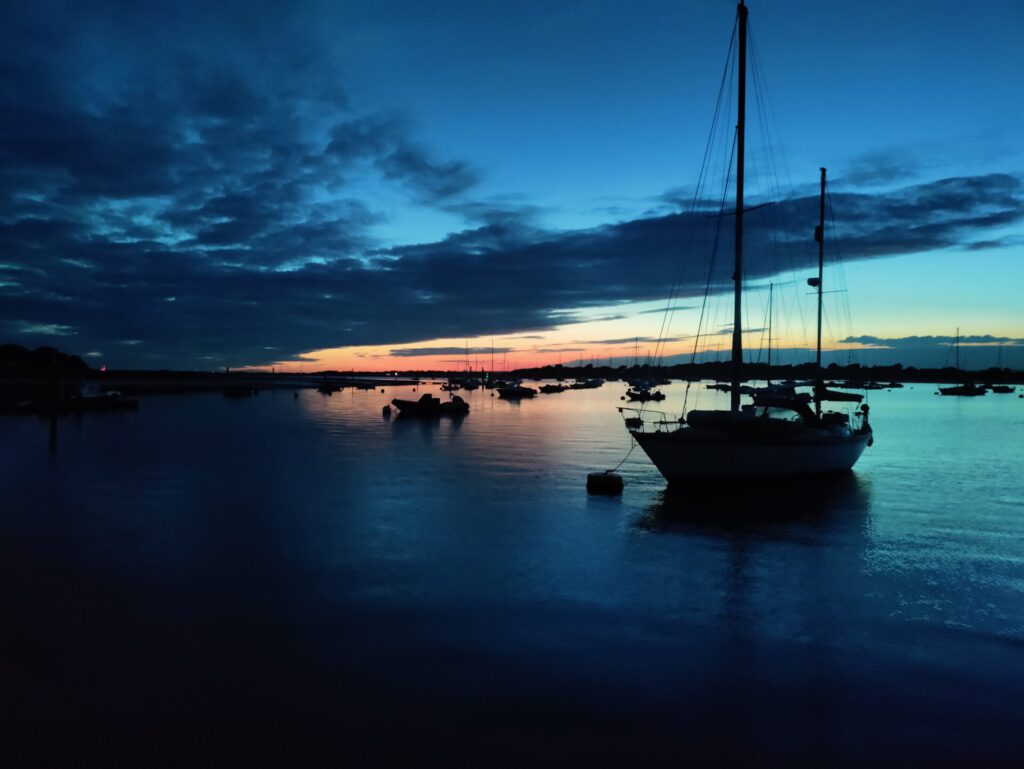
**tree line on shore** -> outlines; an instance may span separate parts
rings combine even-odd
[[[0,345],[0,378],[12,379],[89,378],[100,377],[174,378],[211,376],[224,377],[226,372],[205,372],[174,370],[123,370],[104,372],[93,369],[79,356],[61,352],[51,347],[39,347],[33,350],[14,344]],[[596,366],[590,363],[580,366],[551,365],[488,373],[496,378],[575,379],[595,378],[631,380],[656,377],[696,381],[701,380],[728,381],[733,373],[729,362],[712,361],[663,366],[649,365]],[[921,368],[899,364],[882,366],[842,365],[833,363],[824,368],[825,379],[855,382],[913,382],[930,383],[959,382],[1024,384],[1024,371],[993,367],[979,370],[959,370],[953,367]],[[745,363],[742,370],[742,380],[807,380],[817,377],[816,365],[809,362],[795,365],[769,365],[762,363]],[[457,372],[437,370],[398,371],[399,376],[424,378],[474,375],[480,372]],[[341,372],[332,370],[294,375],[278,374],[281,378],[321,376],[381,376],[380,372]],[[266,376],[271,372],[230,372],[233,377]]]

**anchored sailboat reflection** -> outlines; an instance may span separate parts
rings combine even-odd
[[[796,487],[792,479],[764,479],[751,484],[690,483],[685,488],[669,485],[655,496],[653,503],[635,523],[638,528],[661,533],[693,531],[697,533],[731,535],[735,533],[746,535],[754,531],[769,535],[773,527],[796,525],[826,527],[838,520],[843,528],[849,527],[851,520],[866,521],[871,507],[870,482],[850,472],[802,478]]]

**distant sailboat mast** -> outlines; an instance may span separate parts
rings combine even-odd
[[[817,291],[817,330],[816,353],[816,389],[823,388],[822,351],[821,337],[822,329],[823,301],[823,268],[824,246],[826,168],[820,167],[820,190],[819,223],[815,231],[815,238],[818,243],[819,269],[816,283]],[[816,391],[815,404],[815,413],[820,419],[821,413],[821,399]]]
[[[745,125],[746,59],[746,41],[747,9],[744,2],[740,0],[738,11],[739,40],[738,63],[738,101],[735,241],[734,290],[734,324],[732,344],[730,410],[735,413],[740,412],[740,392],[743,356],[742,325],[743,229]]]

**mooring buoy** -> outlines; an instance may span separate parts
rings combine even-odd
[[[623,489],[623,481],[622,476],[610,470],[609,471],[589,473],[587,477],[587,491],[591,494],[616,495],[621,494]]]

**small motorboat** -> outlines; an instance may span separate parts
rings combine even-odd
[[[499,396],[506,399],[517,400],[523,398],[533,398],[537,393],[536,389],[517,384],[498,388]]]
[[[431,418],[443,416],[461,416],[469,413],[469,404],[462,398],[458,396],[452,396],[451,400],[442,402],[439,398],[429,394],[425,394],[418,400],[392,399],[391,403],[399,410],[399,417],[414,417]]]
[[[642,402],[655,401],[660,401],[665,399],[665,394],[657,390],[653,391],[646,388],[632,388],[626,391],[626,400]]]

